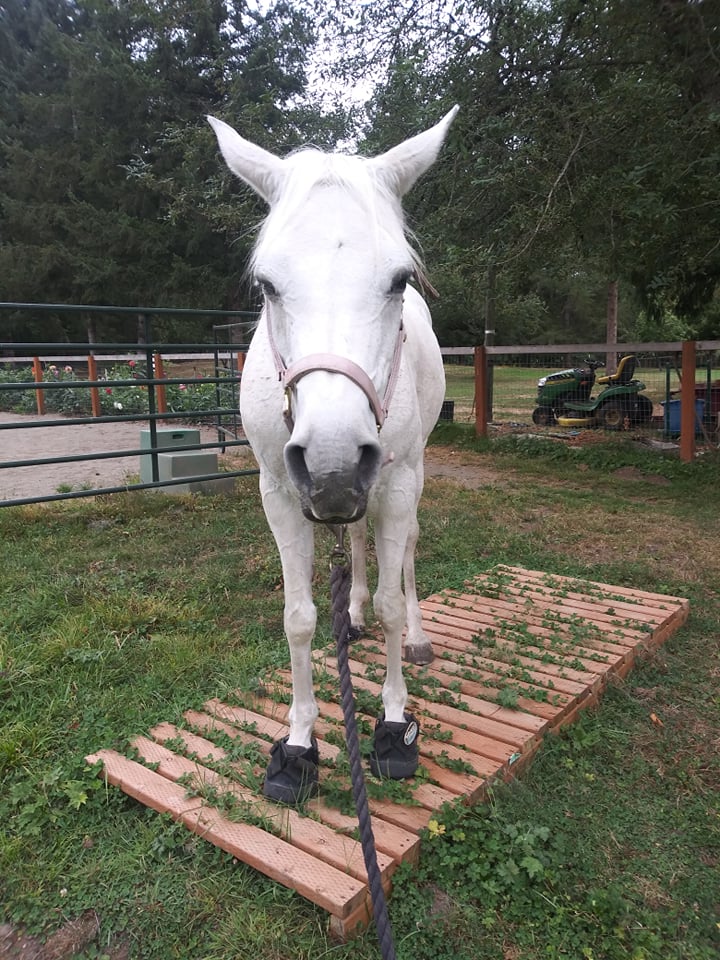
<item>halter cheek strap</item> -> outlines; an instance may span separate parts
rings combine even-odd
[[[383,426],[399,376],[403,342],[405,338],[404,328],[401,320],[394,347],[391,369],[384,395],[381,400],[370,377],[359,365],[344,357],[329,353],[319,353],[311,354],[287,366],[279,353],[274,337],[269,315],[266,314],[267,327],[269,342],[279,379],[285,387],[285,407],[283,415],[290,432],[294,426],[291,399],[292,390],[299,380],[309,373],[320,370],[343,375],[352,381],[366,394],[379,431]]]

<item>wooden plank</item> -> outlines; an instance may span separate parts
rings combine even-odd
[[[542,718],[511,710],[487,699],[453,692],[459,704],[463,704],[469,712],[509,727],[515,727],[524,732],[539,733],[545,725]],[[381,684],[367,679],[367,662],[351,658],[350,663],[353,675],[353,682],[356,687],[367,690],[379,696],[381,692]],[[414,696],[413,700],[417,705],[418,709],[424,711],[426,702],[433,694],[432,688],[425,697]],[[333,658],[327,658],[324,662],[333,669],[337,670],[337,661]],[[417,671],[414,676],[418,677]],[[453,682],[452,677],[449,682]]]
[[[372,821],[372,826],[376,848],[394,859],[396,863],[405,862],[416,864],[419,858],[420,846],[419,832],[408,829],[407,823],[399,825],[375,816]],[[328,826],[345,834],[354,833],[358,828],[357,818],[343,813],[335,807],[329,806],[321,796],[307,802],[307,811],[317,817]]]
[[[566,669],[561,673],[560,666],[528,658],[523,659],[518,655],[513,658],[513,662],[497,659],[452,639],[426,628],[426,632],[432,633],[437,662],[442,662],[444,670],[446,664],[458,664],[457,669],[463,669],[467,664],[472,669],[486,670],[488,674],[501,680],[510,679],[518,683],[527,682],[530,686],[553,693],[565,694],[570,697],[581,696],[594,677],[586,674],[571,675]],[[517,680],[516,673],[529,677],[527,681]]]
[[[503,641],[497,643],[496,649],[475,647],[469,642],[473,639],[470,633],[456,628],[452,634],[435,629],[434,624],[424,623],[424,630],[431,639],[434,647],[447,650],[450,654],[454,652],[465,654],[474,650],[488,662],[508,666],[509,662],[507,658],[511,655],[513,664],[529,669],[538,675],[547,677],[555,682],[562,679],[572,680],[580,684],[582,690],[592,686],[597,680],[597,670],[593,671],[569,666],[559,657],[553,659],[551,651],[545,651],[541,655],[539,647],[537,656],[527,656],[530,651],[518,652],[517,645]]]
[[[508,685],[498,685],[498,680],[502,684],[501,678],[489,671],[483,671],[465,667],[452,662],[438,659],[426,669],[431,676],[437,679],[444,687],[459,682],[461,692],[468,695],[478,697],[481,693],[496,702],[508,688],[517,693],[517,705],[514,709],[551,721],[555,718],[572,699],[570,695],[550,690],[545,686],[533,685],[526,681],[517,680]]]
[[[478,614],[478,622],[485,622],[493,631],[491,639],[493,646],[499,646],[507,649],[509,643],[516,649],[523,649],[527,655],[534,649],[551,653],[557,657],[572,656],[584,669],[594,673],[602,672],[603,664],[607,663],[613,656],[623,656],[629,648],[596,643],[594,648],[590,640],[582,644],[578,642],[572,642],[572,651],[567,650],[555,642],[552,631],[546,628],[536,626],[529,622],[530,618],[526,618],[522,623],[523,630],[519,636],[514,637],[508,623],[504,621],[499,622],[489,614]],[[448,614],[438,613],[433,615],[430,624],[435,631],[443,631],[457,637],[458,631],[468,634],[470,620]],[[484,651],[483,639],[481,635],[475,645],[480,651]],[[470,639],[478,634],[476,629]],[[509,630],[509,636],[504,632]]]
[[[510,588],[504,591],[502,598],[483,604],[488,615],[546,625],[551,620],[555,632],[571,634],[574,625],[579,625],[585,631],[594,625],[598,634],[603,631],[604,637],[588,635],[582,643],[592,641],[607,642],[626,646],[651,634],[656,626],[664,621],[664,616],[658,612],[640,609],[624,610],[617,609],[620,605],[611,600],[604,611],[598,604],[576,595],[550,602],[540,602],[540,594],[536,595],[531,603],[526,592]],[[472,603],[472,594],[460,594],[457,599]],[[542,612],[543,621],[539,621],[539,612]]]
[[[658,623],[663,621],[663,613],[659,606],[646,598],[629,596],[596,589],[599,585],[583,587],[583,582],[567,580],[566,585],[558,589],[536,579],[516,577],[513,582],[493,587],[492,594],[495,601],[516,598],[515,603],[524,600],[528,606],[538,606],[563,613],[569,608],[579,609],[598,622],[613,624],[622,621],[621,626],[634,630],[631,624]],[[482,593],[483,582],[492,582],[480,577],[471,583],[474,590]]]
[[[179,756],[153,740],[140,736],[132,740],[132,745],[145,762],[157,764],[156,772],[175,783],[185,776],[202,787],[210,786],[223,793],[229,794],[245,805],[254,816],[272,826],[276,834],[293,846],[364,882],[368,879],[360,843],[308,817],[300,815],[296,809],[289,807],[284,808],[257,795],[248,787],[237,783],[195,761]],[[379,870],[384,879],[388,879],[394,867],[393,859],[380,852],[378,856]]]
[[[457,705],[442,703],[436,703],[425,697],[410,695],[409,709],[413,712],[445,720],[449,723],[459,726],[467,727],[498,742],[518,747],[527,742],[528,738],[541,732],[546,724],[542,718],[517,714],[498,705],[459,694],[454,695]],[[353,678],[355,689],[364,690],[377,696],[381,695],[381,685],[364,677],[359,671]],[[330,704],[323,704],[329,708]]]
[[[280,839],[250,824],[230,821],[213,807],[196,799],[188,800],[184,789],[145,767],[110,750],[103,749],[85,758],[90,764],[102,760],[106,779],[130,796],[160,812],[168,812],[189,829],[275,881],[296,890],[307,899],[334,915],[344,918],[356,910],[367,898],[367,886],[360,881],[327,865]]]
[[[408,858],[412,863],[417,857],[418,832],[426,826],[428,818],[425,810],[413,807],[405,807],[406,815],[402,818],[395,817],[386,823],[379,820],[373,821],[377,848],[395,858],[399,862]],[[308,802],[308,808],[316,812],[325,823],[347,831],[357,828],[357,820],[343,815],[317,800]],[[152,729],[152,736],[157,737],[159,731],[169,734],[169,740],[180,736],[191,744],[200,741],[200,753],[204,748],[202,739],[166,723]],[[193,725],[211,732],[218,729],[218,718],[196,711],[186,711],[185,715]],[[268,756],[271,744],[253,736],[238,728],[234,728],[234,736],[246,743],[256,743]],[[244,709],[221,704],[216,700],[218,712],[230,716],[242,717],[245,713]],[[381,813],[386,808],[376,805],[371,799],[370,804],[371,813]],[[332,744],[326,744],[328,751],[339,749]],[[324,772],[321,767],[320,778],[321,784],[325,778]],[[351,789],[348,783],[347,789],[350,796]],[[324,741],[318,740],[319,747]]]
[[[544,585],[550,584],[555,585],[560,584],[565,588],[571,585],[577,589],[581,584],[589,591],[596,591],[604,600],[604,595],[617,596],[647,600],[657,607],[670,609],[679,606],[689,611],[689,599],[671,595],[661,594],[645,591],[638,588],[606,584],[601,582],[585,580],[580,578],[531,570],[510,565],[499,564],[495,569],[495,573],[501,575],[507,572],[513,575],[516,581],[538,582]],[[487,575],[480,574],[477,579]]]
[[[164,721],[152,728],[149,734],[157,741],[163,743],[177,739],[182,740],[184,752],[202,761],[211,761],[224,760],[227,755],[226,751],[205,738],[196,735],[189,730],[181,729],[175,725]]]
[[[453,801],[456,797],[451,793],[431,783],[417,783],[412,790],[413,799],[421,806],[431,811],[436,809],[444,803]],[[322,719],[334,716],[342,718],[342,712],[340,706],[326,701],[317,700]],[[316,733],[327,732],[327,727],[319,717],[316,723]],[[333,748],[337,751],[340,749],[331,744],[325,744],[329,748]],[[318,739],[318,747],[326,742],[322,739]],[[335,729],[342,731],[342,727],[336,726]],[[284,672],[279,671],[278,676]],[[408,806],[408,810],[413,809]]]
[[[508,591],[503,599],[488,599],[469,593],[454,594],[451,599],[444,602],[431,598],[421,603],[421,611],[432,621],[439,615],[452,615],[477,627],[483,626],[494,631],[506,627],[511,630],[514,626],[533,627],[547,636],[566,637],[570,642],[578,628],[584,633],[581,646],[606,650],[610,653],[626,649],[650,635],[657,620],[640,622],[634,621],[637,627],[624,626],[615,616],[599,613],[588,605],[586,610],[574,604],[570,607],[558,604],[532,604],[513,602],[512,592]],[[595,627],[592,633],[587,629]]]

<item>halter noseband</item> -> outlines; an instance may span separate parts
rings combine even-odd
[[[329,353],[314,353],[296,361],[287,366],[279,352],[274,337],[269,315],[266,311],[266,320],[269,343],[279,379],[285,390],[285,403],[283,415],[288,430],[292,432],[294,425],[291,398],[292,390],[299,380],[309,373],[320,370],[343,375],[352,381],[365,393],[374,415],[378,431],[381,429],[387,416],[390,403],[399,377],[402,346],[405,339],[404,325],[401,321],[394,347],[390,373],[384,394],[381,401],[370,377],[359,365],[344,357]]]

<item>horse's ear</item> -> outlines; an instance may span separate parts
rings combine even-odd
[[[282,159],[241,137],[230,125],[209,115],[207,119],[214,129],[223,158],[231,171],[243,180],[264,199],[271,205],[277,199],[284,181],[284,165]]]
[[[416,181],[436,160],[449,128],[459,108],[456,104],[441,121],[428,130],[407,140],[383,154],[368,161],[379,177],[385,180],[394,192],[402,196],[413,186]]]

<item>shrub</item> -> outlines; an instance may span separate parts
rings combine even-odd
[[[149,412],[148,386],[141,382],[146,379],[145,368],[132,359],[103,369],[97,379],[108,381],[109,385],[98,387],[102,415],[142,414]],[[77,382],[77,376],[70,365],[61,368],[52,363],[43,370],[43,382],[57,384],[68,382],[67,387],[58,386],[44,392],[46,411],[68,416],[88,416],[92,413],[90,388],[68,384]],[[200,379],[190,379],[187,383],[167,385],[165,389],[168,412],[193,414],[215,409],[218,405],[218,384]],[[37,390],[31,388],[0,389],[0,410],[23,414],[36,413]],[[29,367],[16,369],[13,365],[0,366],[0,384],[33,383],[33,370]],[[236,397],[232,387],[220,384],[220,405],[224,407],[236,405]],[[114,385],[114,381],[125,381],[120,385]]]

